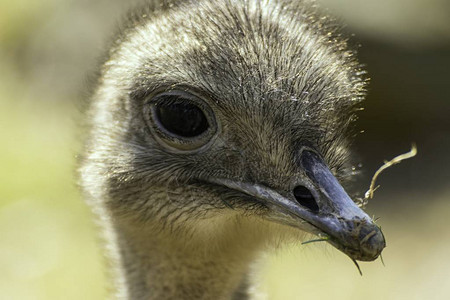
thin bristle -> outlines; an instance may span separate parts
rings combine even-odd
[[[328,241],[329,239],[329,237],[325,237],[325,238],[314,239],[306,241],[301,243],[303,245],[311,243],[319,242]]]
[[[362,276],[363,274],[359,265],[355,259],[352,259],[353,263],[354,263],[358,270],[360,275]]]

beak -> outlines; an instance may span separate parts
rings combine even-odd
[[[260,184],[238,182],[226,179],[210,179],[211,182],[246,194],[267,206],[272,211],[270,219],[277,222],[296,227],[324,238],[331,244],[354,260],[369,261],[375,260],[379,256],[386,245],[384,237],[380,229],[364,211],[358,207],[345,191],[320,157],[315,152],[308,150],[303,150],[300,155],[300,163],[310,181],[304,184],[309,191],[311,199],[307,202],[302,202],[294,192],[286,193],[281,193]],[[315,205],[308,205],[312,200]]]

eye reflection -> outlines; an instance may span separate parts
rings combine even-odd
[[[202,110],[195,104],[187,102],[170,102],[168,103],[162,103],[155,105],[155,110],[158,122],[169,132],[182,137],[194,137],[200,135],[208,129],[209,125],[206,117]]]

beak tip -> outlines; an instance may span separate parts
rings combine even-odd
[[[363,256],[363,257],[370,261],[370,260],[374,260],[380,255],[382,251],[386,246],[386,244],[384,236],[381,230],[377,227],[375,227],[375,229],[370,233],[362,240],[361,241],[360,246],[361,252],[367,254]]]
[[[343,252],[351,258],[355,260],[364,261],[373,261],[378,257],[386,246],[385,238],[379,227],[371,222],[367,223],[368,222],[346,222],[347,226],[344,226],[345,230],[342,231],[340,235],[336,235],[336,238],[330,240],[331,244]],[[354,226],[347,227],[350,223]]]

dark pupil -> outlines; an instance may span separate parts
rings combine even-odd
[[[184,137],[194,137],[199,135],[208,129],[208,122],[205,115],[199,107],[191,103],[185,102],[174,102],[172,103],[161,103],[156,105],[156,115],[161,125],[169,132]]]

